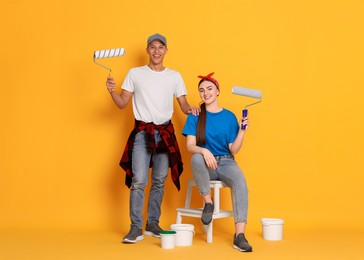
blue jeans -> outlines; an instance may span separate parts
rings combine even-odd
[[[130,191],[130,202],[129,206],[130,212],[131,226],[135,226],[140,229],[143,227],[143,218],[142,214],[144,203],[144,197],[145,193],[144,190],[148,183],[149,167],[151,157],[153,162],[152,172],[151,176],[152,180],[148,204],[148,218],[147,223],[151,224],[154,223],[159,223],[159,219],[161,214],[161,205],[164,193],[164,183],[168,172],[169,162],[169,158],[167,153],[158,154],[153,152],[148,148],[145,131],[141,131],[136,135],[132,152],[132,169],[133,173],[132,184]],[[160,131],[154,130],[156,144],[161,140],[159,132]]]
[[[233,155],[217,156],[215,157],[217,161],[218,167],[216,170],[207,167],[203,155],[198,153],[192,155],[191,162],[192,172],[197,186],[201,195],[206,195],[211,193],[209,181],[212,180],[219,180],[225,183],[231,189],[234,218],[235,223],[240,222],[247,222],[248,202],[248,191],[245,178],[241,170],[234,159]]]

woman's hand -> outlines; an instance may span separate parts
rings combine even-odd
[[[244,132],[248,129],[249,125],[248,117],[242,117],[240,120],[240,130]],[[245,126],[245,128],[243,131],[242,126]]]
[[[209,150],[204,148],[201,153],[203,155],[206,165],[210,168],[216,170],[217,168],[217,162],[215,158],[211,152]]]

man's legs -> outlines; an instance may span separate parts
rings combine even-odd
[[[130,190],[129,212],[131,223],[131,228],[127,236],[123,238],[123,242],[130,243],[134,243],[138,241],[143,239],[142,232],[141,230],[143,225],[143,217],[142,215],[144,203],[144,189],[148,182],[148,175],[151,153],[147,146],[145,132],[141,131],[136,135],[132,152],[132,169],[133,173],[132,184]]]
[[[164,186],[166,177],[167,177],[169,165],[169,158],[167,153],[154,153],[152,156],[153,163],[152,176],[152,182],[151,187],[148,204],[148,219],[146,228],[146,232],[143,234],[150,235],[157,237],[160,237],[160,232],[162,230],[158,225],[161,213],[161,204],[163,199],[164,193]],[[155,129],[155,140],[157,144],[161,139],[159,132]]]

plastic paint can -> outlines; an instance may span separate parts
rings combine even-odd
[[[161,247],[164,249],[173,249],[175,247],[176,237],[176,232],[177,231],[168,230],[160,232],[161,238]]]
[[[262,218],[261,221],[262,225],[262,229],[263,237],[265,240],[282,240],[283,234],[283,226],[284,222],[282,219],[272,218]]]
[[[170,229],[176,231],[176,246],[192,246],[194,233],[194,225],[190,224],[172,224],[170,227]]]

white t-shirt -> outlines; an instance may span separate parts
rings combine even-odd
[[[161,124],[171,119],[173,112],[173,97],[177,98],[184,95],[187,95],[186,86],[180,73],[174,70],[166,68],[162,71],[158,72],[151,69],[146,65],[144,66],[130,69],[122,85],[122,89],[133,92],[132,102],[135,119],[148,123],[152,122],[155,124]]]

